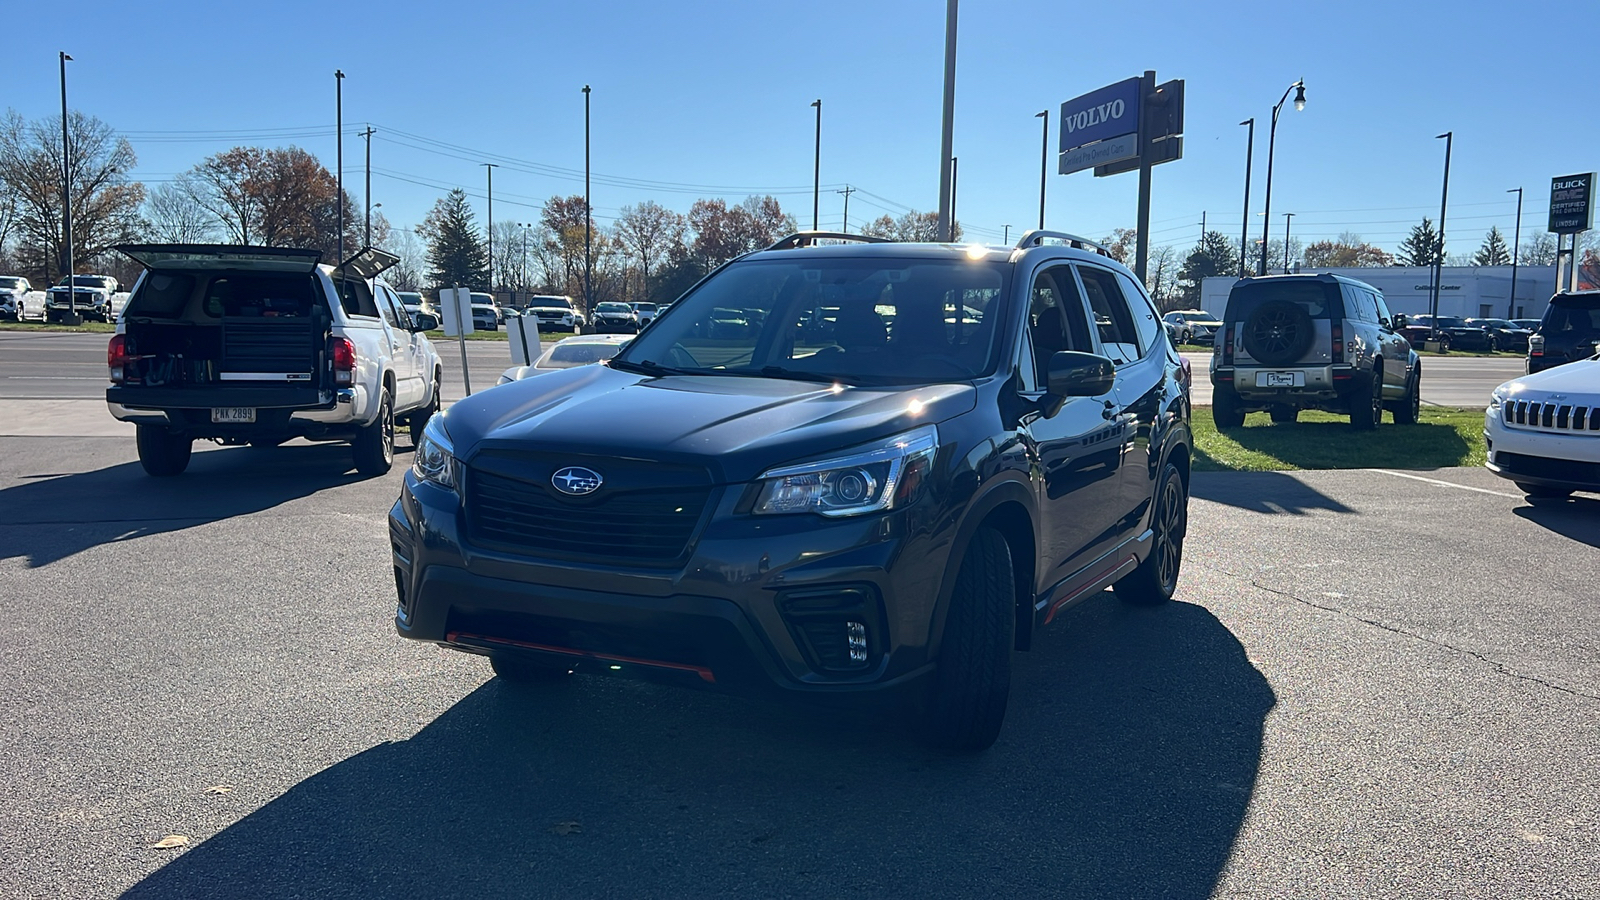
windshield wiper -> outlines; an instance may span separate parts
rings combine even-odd
[[[653,376],[659,376],[683,374],[693,374],[685,370],[664,366],[649,360],[643,360],[635,362],[614,357],[606,362],[612,368]]]

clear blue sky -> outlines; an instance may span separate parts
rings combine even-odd
[[[334,69],[343,68],[346,132],[373,124],[373,198],[396,224],[414,225],[443,191],[458,184],[482,198],[485,153],[517,159],[495,171],[495,218],[533,221],[544,198],[583,190],[583,84],[592,84],[593,203],[603,223],[625,204],[651,199],[684,212],[696,197],[775,193],[805,227],[810,223],[814,98],[823,98],[822,225],[839,227],[845,182],[863,189],[851,197],[850,219],[936,206],[944,9],[939,0],[812,0],[800,3],[705,2],[509,3],[328,2],[130,4],[82,0],[31,6],[26,36],[9,58],[0,103],[33,118],[59,110],[56,50],[67,50],[71,105],[129,134],[139,155],[138,176],[154,184],[235,143],[300,144],[334,168]],[[1029,4],[966,1],[961,8],[955,130],[959,172],[957,214],[974,238],[997,240],[1008,222],[1014,236],[1037,217],[1040,109],[1052,109],[1052,156],[1061,101],[1152,67],[1161,79],[1187,79],[1186,159],[1155,169],[1152,236],[1156,244],[1192,245],[1202,212],[1225,234],[1240,232],[1246,116],[1258,118],[1252,217],[1259,231],[1269,109],[1295,78],[1307,79],[1306,111],[1286,106],[1278,130],[1272,230],[1281,236],[1284,212],[1295,212],[1294,235],[1311,240],[1350,230],[1391,249],[1424,214],[1437,218],[1444,143],[1433,135],[1454,129],[1449,250],[1471,251],[1492,223],[1511,231],[1517,186],[1526,187],[1523,237],[1544,223],[1550,177],[1600,168],[1600,117],[1594,113],[1593,6],[1533,2],[1147,3]],[[1049,227],[1095,236],[1135,223],[1136,174],[1096,180],[1088,173],[1049,177]],[[363,141],[346,134],[345,185],[361,204]],[[467,149],[429,152],[421,137]]]

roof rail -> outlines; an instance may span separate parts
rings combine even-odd
[[[1110,256],[1108,249],[1102,244],[1077,235],[1061,232],[1038,229],[1034,229],[1024,232],[1014,249],[1022,249],[1029,246],[1042,245],[1042,241],[1047,238],[1062,240],[1075,249],[1091,249],[1103,256]]]
[[[779,250],[813,246],[820,240],[837,240],[867,243],[880,243],[893,242],[886,238],[837,232],[815,231],[805,231],[795,233],[781,239],[765,249],[770,250]]]

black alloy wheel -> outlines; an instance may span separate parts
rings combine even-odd
[[[1278,300],[1264,303],[1249,315],[1244,324],[1243,344],[1246,350],[1258,361],[1266,365],[1284,365],[1299,359],[1311,345],[1315,328],[1313,319],[1304,307],[1290,301]]]
[[[1367,380],[1366,390],[1358,390],[1349,395],[1351,427],[1359,431],[1375,430],[1381,423],[1384,409],[1382,368],[1373,369]]]
[[[1116,596],[1125,603],[1142,606],[1153,606],[1169,601],[1174,594],[1180,572],[1187,527],[1187,492],[1178,468],[1170,463],[1165,468],[1157,491],[1151,524],[1152,544],[1149,556],[1135,570],[1112,586]]]
[[[1394,417],[1396,424],[1408,425],[1415,424],[1420,421],[1420,389],[1421,369],[1420,361],[1407,381],[1407,392],[1398,405],[1394,406]]]
[[[386,474],[393,465],[395,425],[392,396],[386,385],[382,394],[378,416],[374,422],[360,429],[353,444],[353,453],[358,473],[366,477],[374,477]]]

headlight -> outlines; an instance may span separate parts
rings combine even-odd
[[[454,491],[457,484],[457,462],[453,454],[453,448],[444,427],[442,414],[431,417],[415,449],[412,471],[420,479]]]
[[[1491,411],[1499,411],[1510,394],[1510,384],[1506,383],[1499,386],[1492,392],[1489,407]]]
[[[936,427],[930,425],[884,440],[846,456],[770,470],[762,476],[760,495],[752,512],[759,514],[815,513],[832,517],[849,516],[896,508],[909,502],[930,470],[938,442]]]

